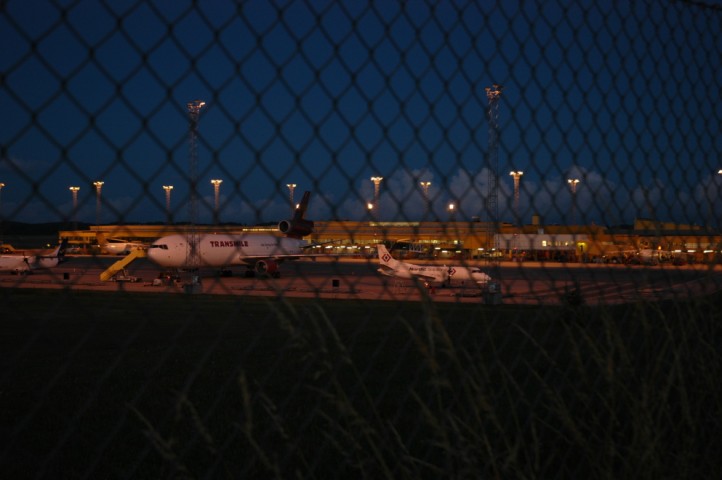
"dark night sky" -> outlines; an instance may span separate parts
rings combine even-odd
[[[309,216],[316,220],[369,218],[365,205],[373,196],[372,175],[383,176],[379,215],[384,220],[446,219],[448,202],[458,203],[457,220],[481,215],[488,181],[489,119],[485,88],[497,82],[505,87],[498,108],[499,208],[501,220],[512,221],[513,183],[508,170],[521,169],[520,215],[526,223],[537,212],[549,223],[570,221],[571,199],[567,178],[580,178],[575,209],[578,220],[607,224],[628,223],[638,216],[690,223],[719,223],[722,101],[722,12],[717,4],[674,1],[600,2],[486,2],[356,2],[178,1],[132,2],[8,0],[0,8],[0,101],[4,114],[0,120],[2,219],[32,222],[72,219],[71,185],[80,186],[78,220],[96,220],[95,180],[103,180],[101,222],[163,221],[166,213],[162,185],[173,184],[174,219],[188,219],[189,122],[185,103],[198,98],[208,102],[200,117],[198,142],[199,222],[211,221],[214,198],[210,178],[221,178],[221,220],[252,223],[278,220],[289,215],[287,183],[297,183],[296,200],[305,189],[314,192]],[[420,182],[429,180],[433,211],[426,215]]]

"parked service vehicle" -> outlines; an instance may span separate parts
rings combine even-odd
[[[112,277],[112,281],[117,282],[129,282],[133,283],[138,282],[141,280],[140,278],[129,274],[127,269],[123,269]]]

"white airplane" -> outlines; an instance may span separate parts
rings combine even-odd
[[[51,252],[46,254],[34,254],[30,255],[22,254],[16,254],[0,255],[0,271],[9,272],[13,274],[26,274],[36,269],[43,269],[56,267],[63,260],[68,240],[64,238],[60,244]]]
[[[387,249],[382,243],[377,246],[380,265],[378,272],[384,275],[405,279],[418,278],[432,284],[445,285],[450,285],[452,280],[457,281],[472,281],[479,285],[484,285],[491,280],[490,276],[482,272],[480,268],[474,267],[467,267],[450,265],[438,266],[428,266],[418,265],[400,261],[393,258]]]
[[[115,255],[126,255],[134,250],[146,248],[148,246],[139,242],[134,242],[122,239],[114,238],[108,238],[101,248],[105,250],[108,254]]]
[[[148,248],[147,257],[153,262],[163,267],[180,269],[197,268],[217,268],[225,271],[232,266],[247,266],[246,276],[251,277],[257,274],[266,274],[276,278],[280,277],[279,266],[281,262],[305,256],[304,250],[310,246],[302,237],[311,233],[314,225],[312,221],[303,219],[311,192],[306,191],[296,210],[293,219],[279,222],[279,230],[287,236],[283,237],[269,234],[252,233],[238,234],[200,234],[197,241],[197,265],[190,265],[189,235],[171,235],[158,239]]]

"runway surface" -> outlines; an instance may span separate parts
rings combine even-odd
[[[474,262],[468,265],[478,265],[500,282],[502,303],[539,305],[556,304],[580,297],[586,305],[618,304],[641,300],[686,299],[716,292],[722,289],[722,266],[695,265],[681,266],[644,266],[533,262],[521,263],[503,262],[494,270],[487,264]],[[476,286],[452,283],[451,287],[427,289],[422,283],[383,276],[377,272],[377,259],[338,259],[334,257],[315,261],[305,260],[286,262],[281,265],[282,278],[244,278],[245,268],[234,268],[232,277],[221,277],[213,270],[201,271],[201,285],[195,293],[336,299],[389,300],[418,301],[425,297],[440,302],[461,302],[494,303],[499,297],[492,297]],[[182,273],[179,282],[154,282],[164,270],[145,259],[139,259],[128,267],[129,273],[142,279],[138,283],[100,281],[99,274],[119,258],[109,256],[74,256],[53,270],[34,272],[28,275],[13,275],[6,273],[0,274],[0,288],[62,288],[97,291],[125,291],[190,293],[184,284],[190,281],[190,274]]]

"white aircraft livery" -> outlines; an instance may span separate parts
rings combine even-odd
[[[134,250],[146,248],[146,245],[142,243],[129,241],[122,239],[112,238],[108,238],[102,246],[102,250],[103,249],[112,255],[126,255]]]
[[[443,285],[445,284],[450,285],[452,280],[460,282],[465,281],[472,281],[481,286],[490,281],[491,277],[476,267],[450,266],[427,266],[412,264],[394,259],[383,244],[379,244],[377,247],[380,265],[378,272],[388,276],[406,279],[417,278],[433,284]]]
[[[246,275],[267,274],[276,277],[281,276],[278,267],[281,262],[305,256],[304,251],[310,245],[301,238],[313,232],[313,222],[303,219],[311,192],[305,192],[303,198],[291,220],[285,220],[279,223],[279,230],[287,236],[283,237],[267,234],[254,233],[238,234],[204,234],[198,236],[195,267],[204,268],[214,268],[225,269],[232,266],[247,266]],[[163,267],[183,269],[191,268],[190,261],[189,235],[172,235],[158,239],[148,248],[147,255],[151,261]]]
[[[0,271],[9,272],[13,274],[26,274],[36,269],[43,269],[56,267],[63,260],[67,244],[67,239],[63,239],[59,245],[51,252],[47,254],[34,254],[30,255],[20,254],[0,255]]]

